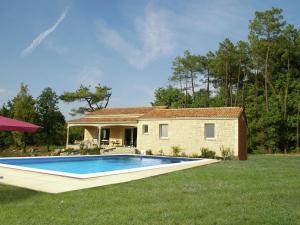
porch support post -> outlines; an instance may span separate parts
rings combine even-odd
[[[67,137],[66,144],[66,148],[68,148],[69,140],[69,123],[67,126]]]
[[[101,139],[100,141],[101,137],[101,126],[98,126],[98,147],[100,147],[101,143]]]

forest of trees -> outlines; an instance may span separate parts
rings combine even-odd
[[[241,40],[235,43],[227,38],[219,44],[219,48],[214,52],[210,51],[205,55],[194,54],[186,50],[183,56],[176,57],[173,62],[172,74],[169,78],[170,85],[156,90],[153,105],[166,105],[173,108],[202,107],[240,106],[245,108],[248,130],[248,151],[265,152],[288,152],[299,149],[299,121],[300,99],[300,30],[291,24],[287,24],[284,19],[282,10],[277,8],[272,9],[255,13],[255,17],[249,22],[249,31],[248,40]]]

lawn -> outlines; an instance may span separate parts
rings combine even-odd
[[[180,225],[187,224],[283,224],[300,224],[300,156],[251,155],[248,161],[225,161],[207,166],[195,168],[122,184],[94,188],[60,194],[48,194],[0,184],[0,225],[18,224],[22,225],[33,224],[41,225],[46,224],[52,225],[99,224],[111,225],[134,224],[176,224]]]

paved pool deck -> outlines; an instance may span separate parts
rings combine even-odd
[[[6,184],[48,193],[60,193],[95,187],[114,184],[120,183],[127,182],[134,180],[142,179],[148,177],[155,176],[172,172],[206,165],[214,163],[219,162],[219,160],[211,159],[203,159],[190,164],[179,164],[168,167],[156,168],[119,174],[115,174],[96,177],[82,179],[64,176],[42,173],[22,170],[11,168],[0,167],[0,177],[2,176],[4,178],[0,178],[0,183]]]

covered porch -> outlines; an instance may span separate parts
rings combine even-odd
[[[67,131],[67,137],[66,148],[80,149],[81,148],[94,148],[99,147],[103,148],[124,147],[136,147],[137,141],[137,125],[133,124],[75,124],[68,124]],[[75,140],[74,143],[69,143],[69,136],[71,127],[82,127],[84,134],[82,140]]]

